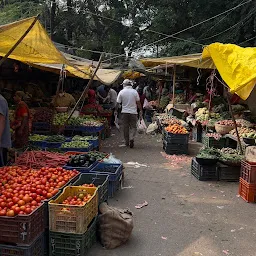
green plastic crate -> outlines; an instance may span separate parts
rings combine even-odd
[[[91,248],[96,241],[96,227],[97,217],[95,217],[93,221],[92,221],[88,230],[83,234],[71,234],[67,233],[55,232],[50,231],[49,236],[49,256],[83,256],[87,255],[88,250]]]
[[[219,139],[221,140],[215,140],[214,138],[206,136],[203,136],[203,137],[202,141],[205,147],[208,148],[214,148],[219,149],[224,148],[226,143],[226,139],[224,138]]]

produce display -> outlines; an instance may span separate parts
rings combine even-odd
[[[223,137],[219,134],[217,133],[208,133],[204,135],[210,138],[214,138],[215,140],[219,140]]]
[[[41,108],[43,109],[39,109],[34,112],[33,117],[33,122],[47,122],[47,123],[51,122],[53,115],[53,111],[49,109],[45,108]]]
[[[67,166],[78,167],[88,167],[97,161],[96,158],[90,155],[86,154],[82,154],[78,155],[71,155],[69,158],[69,162],[68,160]]]
[[[239,153],[236,149],[228,148],[223,148],[221,149],[220,150],[221,154],[239,154]]]
[[[72,139],[72,141],[83,141],[94,140],[98,140],[98,137],[96,136],[83,136],[75,135]]]
[[[97,187],[93,184],[84,184],[80,186],[85,187],[95,187],[93,188]]]
[[[39,169],[45,167],[49,167],[64,166],[67,162],[69,158],[68,156],[63,154],[45,151],[26,151],[23,153],[18,157],[17,158],[15,162],[15,165],[25,167]]]
[[[68,118],[69,114],[67,113],[56,113],[54,116],[53,121],[53,125],[65,125],[66,122]],[[82,125],[83,121],[83,118],[81,117],[71,117],[67,123],[67,125],[77,126]]]
[[[68,205],[75,205],[80,206],[85,205],[91,198],[93,196],[88,193],[81,193],[76,196],[72,196],[66,197],[68,198],[59,204]]]
[[[170,125],[164,129],[167,131],[167,132],[175,134],[187,134],[188,132],[185,128],[180,125],[176,124],[172,125]]]
[[[242,137],[251,136],[249,137],[248,137],[249,139],[252,135],[252,134],[256,134],[256,131],[250,128],[243,127],[239,127],[237,128],[238,130],[239,136]],[[230,134],[236,137],[236,130],[234,129],[230,131],[229,134]]]
[[[62,144],[61,148],[88,148],[91,144],[87,141],[72,141],[70,142],[66,142]]]
[[[176,124],[181,125],[181,121],[175,118],[168,118],[170,119],[166,119],[162,121],[162,124],[165,125],[172,125]]]
[[[93,157],[97,160],[95,161],[100,161],[109,156],[108,155],[108,154],[103,152],[95,151],[91,151],[87,153],[88,156]]]
[[[195,116],[196,120],[200,121],[204,121],[209,119],[210,115],[210,114],[209,110],[205,107],[203,108],[199,108],[197,112],[196,111]]]
[[[83,122],[83,126],[93,127],[91,126],[95,127],[99,127],[102,126],[102,123],[99,121],[94,120],[93,122],[93,120],[89,121],[91,120],[87,120]]]
[[[221,154],[220,153],[217,149],[213,148],[204,148],[206,149],[202,149],[197,156],[197,158],[208,159],[217,159],[219,158]]]
[[[238,119],[236,120],[237,126],[241,127],[245,127],[249,128],[253,127],[253,124],[250,122],[246,120],[242,119]]]
[[[56,143],[60,142],[58,143],[65,142],[66,139],[65,136],[61,135],[53,135],[51,136],[47,136],[47,139],[46,137],[45,141],[50,142]]]
[[[9,166],[7,167],[0,168],[0,175],[1,179],[0,188],[0,216],[4,216],[13,217],[17,215],[27,215],[31,213],[35,210],[41,205],[43,200],[49,199],[59,192],[59,188],[63,187],[66,183],[79,173],[76,171],[68,171],[61,168],[42,168],[39,170],[28,169],[15,166]]]
[[[243,155],[238,154],[238,152],[235,153],[231,151],[229,151],[233,153],[225,153],[221,152],[221,155],[219,159],[220,160],[224,162],[227,162],[240,163],[241,161],[244,157]]]
[[[227,126],[234,126],[234,122],[231,120],[220,120],[222,121],[218,121],[217,124]]]
[[[47,139],[48,137],[48,136],[36,134],[32,135],[29,136],[29,141],[43,141]]]

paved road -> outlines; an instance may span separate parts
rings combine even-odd
[[[231,255],[240,256],[256,256],[256,208],[254,204],[248,204],[237,196],[238,188],[238,183],[200,182],[190,175],[190,167],[191,159],[184,159],[176,165],[161,155],[162,145],[160,136],[153,136],[139,135],[140,144],[136,144],[134,149],[119,147],[122,142],[117,130],[114,136],[104,142],[104,151],[112,152],[125,163],[130,161],[148,165],[148,167],[135,168],[126,164],[125,175],[125,187],[132,186],[133,188],[127,188],[120,191],[114,199],[110,200],[110,205],[131,209],[134,214],[134,228],[132,236],[128,243],[114,250],[106,250],[97,243],[90,251],[89,256],[190,256],[198,255],[211,256]],[[135,205],[146,200],[149,206],[140,209],[135,209]]]

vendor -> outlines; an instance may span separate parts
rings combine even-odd
[[[69,108],[75,105],[76,103],[75,99],[74,98],[71,94],[64,92],[60,92],[59,94],[54,96],[52,101],[52,105],[55,107],[67,107]]]
[[[92,88],[91,87],[88,91],[88,104],[96,104],[96,93],[94,89]]]
[[[100,104],[103,104],[105,99],[106,99],[108,92],[106,90],[106,86],[103,84],[101,84],[97,89],[97,96]]]
[[[12,129],[14,130],[15,134],[15,139],[14,146],[17,148],[21,148],[27,145],[28,144],[29,136],[29,119],[30,115],[29,113],[29,109],[26,103],[23,101],[25,94],[23,91],[17,91],[14,96],[14,100],[16,104],[15,117],[15,119],[12,125]]]

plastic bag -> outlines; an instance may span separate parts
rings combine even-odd
[[[147,99],[144,100],[143,109],[152,110],[153,108],[151,104],[149,103]]]
[[[115,114],[115,119],[114,123],[117,129],[119,130],[120,129],[118,116],[116,115]]]
[[[148,134],[152,133],[158,129],[158,126],[156,122],[154,122],[150,124],[147,129],[146,133]]]
[[[111,153],[110,152],[110,156],[108,158],[104,158],[103,161],[104,163],[115,164],[122,164],[122,161],[118,159]]]
[[[142,119],[140,120],[138,120],[137,125],[137,129],[138,133],[145,133],[147,129],[147,127],[144,120]]]

